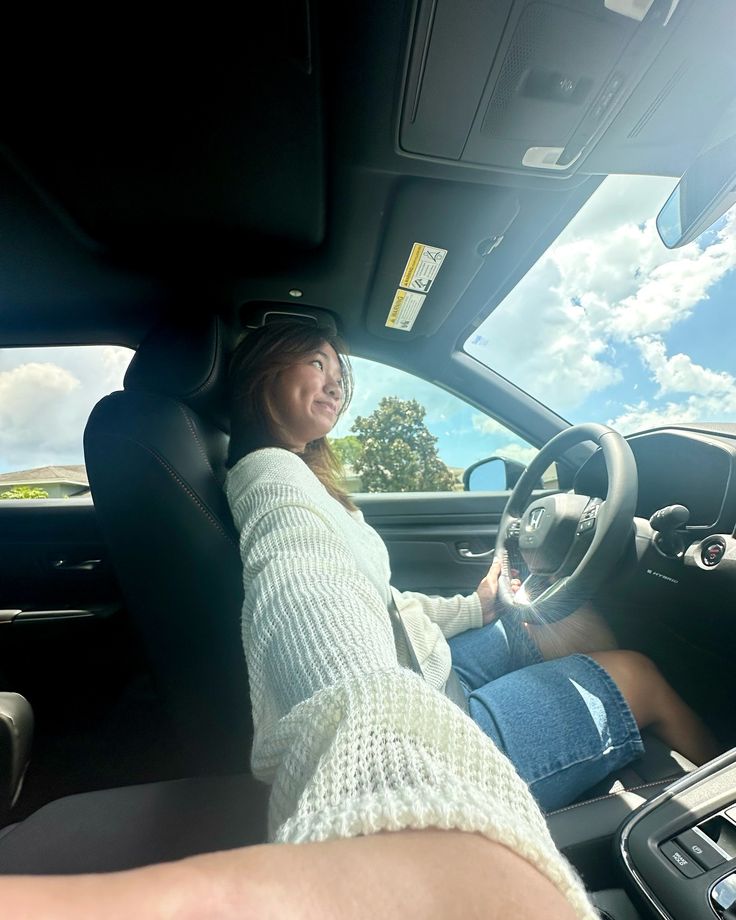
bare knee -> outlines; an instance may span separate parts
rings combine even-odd
[[[660,719],[664,705],[664,695],[671,689],[653,661],[642,653],[630,650],[614,650],[593,653],[589,655],[604,668],[614,681],[629,705],[640,729],[656,722]]]
[[[579,653],[587,654],[607,650],[613,650],[617,648],[615,636],[602,616],[589,605],[585,605],[561,621],[550,624],[528,624],[526,628],[545,660],[564,657],[568,655]]]

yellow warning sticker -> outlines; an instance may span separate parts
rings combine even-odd
[[[435,281],[447,255],[448,251],[442,248],[414,242],[410,255],[399,283],[400,287],[405,288],[427,294]]]
[[[385,325],[386,327],[398,329],[404,331],[410,331],[423,304],[426,295],[416,292],[397,289]]]

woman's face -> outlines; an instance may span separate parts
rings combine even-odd
[[[303,452],[307,443],[327,435],[335,424],[343,396],[340,364],[336,353],[330,344],[324,343],[319,347],[279,373],[268,394],[273,433],[284,446],[296,452]]]

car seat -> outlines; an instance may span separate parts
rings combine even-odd
[[[233,345],[233,333],[220,318],[209,316],[157,327],[141,344],[125,375],[123,390],[104,397],[92,411],[84,435],[85,458],[95,509],[129,613],[143,641],[157,684],[183,746],[185,771],[192,774],[247,770],[252,730],[248,684],[241,639],[242,576],[237,537],[223,490],[229,435],[226,389],[227,364]]]

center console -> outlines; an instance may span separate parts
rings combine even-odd
[[[623,824],[618,834],[616,847],[623,865],[627,887],[649,914],[667,920],[698,920],[702,918],[736,918],[736,748],[675,782],[632,814]]]

